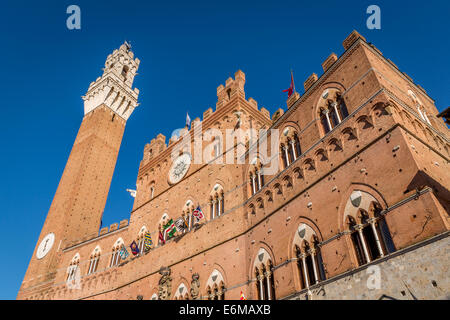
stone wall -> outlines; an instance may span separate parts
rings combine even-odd
[[[409,300],[438,299],[450,299],[449,263],[450,255],[450,243],[449,232],[446,233],[401,250],[364,266],[330,279],[318,285],[310,287],[310,294],[305,290],[284,298],[292,300],[301,300],[310,299],[314,300],[337,299],[389,299]],[[378,273],[381,276],[378,287],[375,278]]]

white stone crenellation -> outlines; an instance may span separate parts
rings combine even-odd
[[[103,75],[91,83],[85,96],[82,97],[84,101],[84,114],[87,114],[101,105],[105,105],[126,121],[134,110],[139,104],[137,101],[139,93],[137,88],[132,88],[133,81],[140,63],[139,59],[135,57],[129,46],[126,42],[108,56],[106,61]]]

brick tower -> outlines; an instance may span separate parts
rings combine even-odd
[[[139,92],[138,88],[132,89],[133,81],[140,62],[135,56],[126,42],[107,57],[103,75],[90,84],[88,91],[84,97],[84,117],[43,227],[19,293],[19,297],[25,291],[41,290],[53,282],[61,252],[66,246],[97,236],[100,225],[126,122],[133,111],[138,105],[137,100]]]

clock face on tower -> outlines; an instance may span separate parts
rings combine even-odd
[[[181,155],[173,162],[172,166],[169,171],[169,175],[168,179],[171,184],[174,184],[180,181],[185,175],[190,167],[191,159],[190,155],[186,153],[185,153]]]
[[[54,233],[48,233],[43,239],[39,245],[37,249],[36,254],[37,259],[41,259],[49,252],[52,247],[54,243],[55,237]]]

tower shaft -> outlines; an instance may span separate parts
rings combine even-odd
[[[104,209],[127,120],[137,105],[138,89],[132,89],[133,81],[140,62],[134,55],[126,43],[109,55],[106,61],[103,75],[90,84],[87,94],[83,97],[85,114],[45,221],[42,230],[19,293],[18,297],[26,296],[29,291],[39,290],[51,284],[59,264],[60,257],[63,249],[98,235]]]

